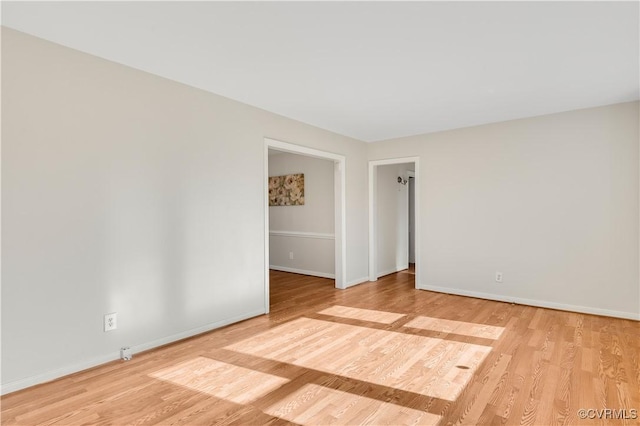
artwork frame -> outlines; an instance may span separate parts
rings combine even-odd
[[[269,206],[300,206],[305,204],[305,198],[304,189],[305,185],[304,178],[304,173],[292,174],[269,177]]]

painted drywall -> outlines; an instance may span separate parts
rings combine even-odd
[[[334,161],[287,153],[280,153],[269,156],[269,176],[277,176],[304,172],[305,186],[305,204],[301,206],[269,206],[270,243],[269,247],[270,267],[273,269],[331,278],[335,277],[334,186]],[[289,258],[292,253],[293,259]]]
[[[407,269],[409,258],[409,243],[408,239],[409,225],[408,199],[409,193],[407,184],[398,183],[398,177],[408,180],[407,171],[412,169],[412,164],[377,165],[376,171],[377,175],[376,196],[376,213],[377,243],[376,247],[377,261],[377,277],[382,276],[402,270]]]
[[[117,358],[119,347],[128,346],[141,350],[264,312],[264,137],[268,137],[346,156],[347,283],[362,282],[367,275],[367,179],[366,144],[221,97],[4,28],[2,32],[2,229],[2,392],[7,392]],[[118,330],[102,332],[103,314],[118,313]]]
[[[380,142],[369,146],[369,160],[419,155],[420,159],[421,252],[419,260],[423,273],[419,287],[454,293],[632,318],[639,318],[640,302],[638,237],[639,233],[639,155],[639,103],[632,102]],[[495,282],[495,271],[503,272],[504,283]]]

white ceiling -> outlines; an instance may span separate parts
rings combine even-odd
[[[639,99],[639,2],[300,2],[262,3],[236,2],[122,2],[14,3],[2,1],[3,25],[126,65],[190,85],[364,141],[373,141]]]

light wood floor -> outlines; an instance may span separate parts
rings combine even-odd
[[[535,308],[414,290],[411,270],[342,291],[334,289],[331,280],[272,271],[271,313],[136,356],[130,362],[119,361],[2,397],[2,425],[65,424],[143,425],[156,424],[301,424],[310,425],[339,424],[506,424],[521,425],[582,424],[640,424],[637,419],[579,419],[578,409],[625,409],[621,417],[631,417],[640,407],[640,326],[638,322]],[[591,417],[605,413],[591,410]]]

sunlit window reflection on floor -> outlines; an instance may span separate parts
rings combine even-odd
[[[313,384],[307,384],[278,402],[264,410],[267,414],[302,425],[328,425],[332,424],[367,425],[436,425],[440,419],[440,416],[422,411],[401,406],[388,402],[384,402],[374,399]]]
[[[491,351],[491,347],[369,328],[307,318],[300,318],[269,330],[249,339],[227,346],[226,349],[300,366],[371,383],[454,401],[486,356]]]
[[[198,357],[191,360],[157,371],[149,376],[166,381],[236,403],[241,404],[249,403],[276,389],[289,381],[288,379],[244,368],[203,357]]]
[[[367,321],[385,324],[390,324],[405,316],[404,314],[391,313],[377,310],[372,310],[350,307],[336,305],[318,312],[320,314],[352,319]]]
[[[498,339],[504,330],[504,327],[486,325],[482,324],[464,322],[428,317],[420,316],[408,322],[405,327],[415,328],[446,333],[451,333],[468,336],[491,339]]]

